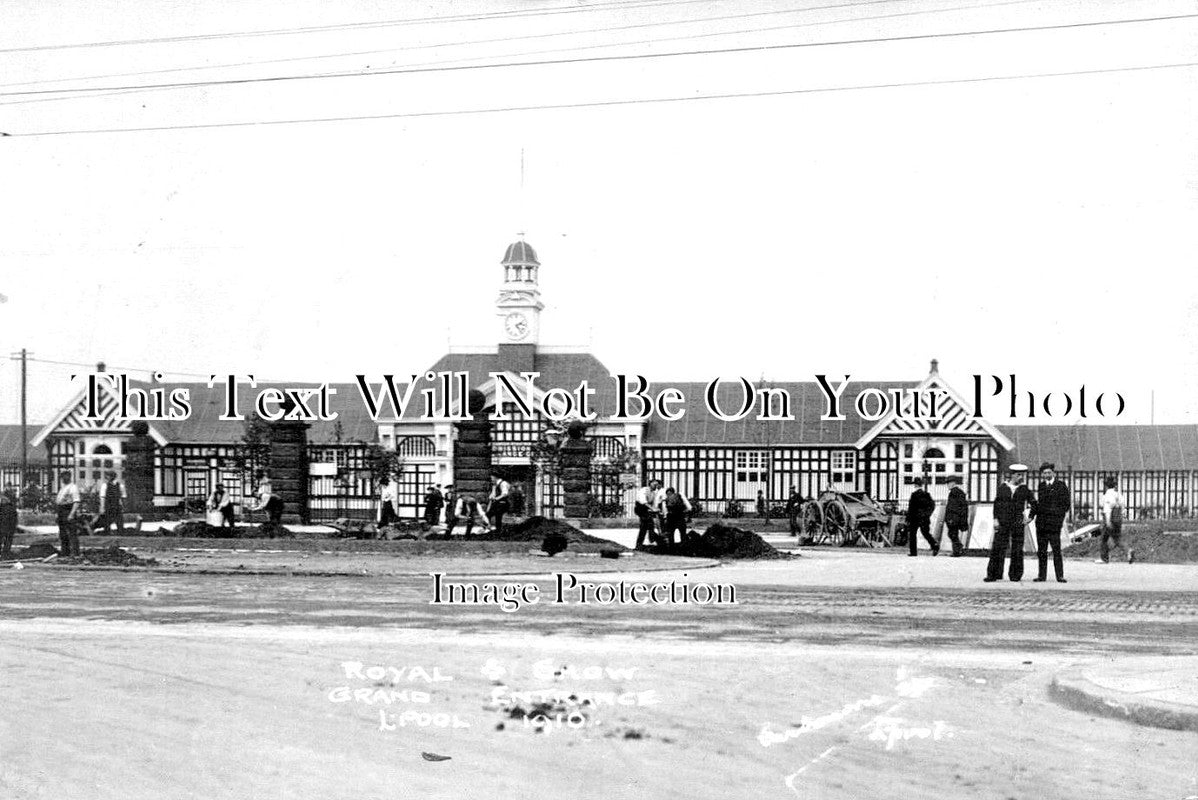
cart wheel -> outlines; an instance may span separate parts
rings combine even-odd
[[[802,521],[802,530],[804,537],[816,541],[821,541],[824,522],[823,511],[817,502],[809,501],[803,505],[801,517]]]
[[[848,544],[850,539],[850,527],[851,523],[847,508],[841,500],[837,499],[827,503],[824,509],[825,522],[824,528],[827,539],[831,544],[842,546]]]

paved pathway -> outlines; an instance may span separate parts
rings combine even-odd
[[[1198,731],[1198,656],[1156,656],[1113,659],[1089,666],[1068,670],[1057,675],[1052,684],[1052,693],[1061,702],[1084,711],[1124,719],[1144,725],[1180,730]]]

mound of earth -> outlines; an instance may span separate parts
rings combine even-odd
[[[12,560],[32,560],[45,558],[58,552],[58,549],[52,544],[45,542],[35,543],[23,548],[14,548],[11,557]]]
[[[1120,546],[1114,549],[1111,555],[1112,560],[1126,560],[1126,548],[1134,549],[1135,562],[1162,563],[1198,563],[1198,533],[1193,532],[1181,533],[1167,533],[1155,531],[1127,532],[1126,528],[1120,540]],[[1094,537],[1064,548],[1063,552],[1066,557],[1089,558],[1100,558],[1100,537]]]
[[[424,538],[425,534],[430,530],[430,526],[422,520],[399,520],[383,527],[373,521],[339,518],[335,521],[327,524],[341,536],[347,538],[370,539],[378,538],[383,539],[413,539]]]
[[[237,526],[232,529],[210,525],[201,520],[189,520],[178,525],[166,535],[182,538],[266,538],[289,537],[294,536],[293,532],[281,525],[273,526],[268,523],[264,523],[254,526]]]
[[[569,545],[583,544],[590,545],[601,545],[611,549],[622,548],[609,540],[591,536],[560,520],[552,520],[537,515],[516,524],[505,524],[501,534],[487,533],[472,536],[471,540],[488,541],[513,541],[542,543],[551,534],[560,534]]]
[[[712,525],[701,535],[692,531],[688,532],[681,543],[662,550],[663,553],[696,557],[728,559],[782,559],[790,557],[778,551],[753,532],[716,523]]]
[[[101,566],[152,566],[158,563],[154,558],[141,558],[117,546],[111,546],[103,549],[90,549],[82,550],[80,557],[60,558],[52,563],[94,565]]]

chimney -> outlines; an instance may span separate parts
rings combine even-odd
[[[938,374],[938,359],[932,359],[930,363],[930,374],[933,375]]]
[[[96,365],[96,372],[101,373],[106,373],[106,365],[104,361],[99,361]]]

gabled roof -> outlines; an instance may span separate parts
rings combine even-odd
[[[545,391],[558,388],[573,392],[583,380],[596,392],[590,400],[590,409],[601,416],[612,416],[616,410],[616,384],[609,371],[594,355],[587,353],[568,353],[536,352],[534,370],[540,373],[534,385]],[[491,380],[490,373],[509,371],[498,353],[451,353],[442,357],[429,370],[433,372],[469,372],[471,389],[477,389]],[[423,412],[423,406],[417,406],[414,401],[406,410],[404,420],[417,420]],[[436,401],[440,404],[441,394],[437,386]],[[431,384],[424,383],[420,388]]]
[[[218,382],[212,389],[204,383],[173,383],[153,384],[131,381],[129,386],[140,389],[165,389],[168,395],[173,389],[182,388],[188,390],[192,411],[187,419],[149,421],[150,435],[159,444],[231,444],[240,442],[245,432],[245,423],[241,421],[223,421],[218,418],[224,412],[224,385]],[[335,442],[337,422],[341,422],[341,441],[346,442],[375,442],[378,438],[376,424],[370,419],[356,384],[330,384],[330,388],[336,390],[330,401],[330,409],[339,414],[338,421],[312,423],[308,433],[308,441],[317,445]],[[84,419],[82,410],[86,402],[86,392],[81,392],[49,423],[32,440],[38,446],[53,433],[83,433],[90,431],[128,432],[131,421],[114,419],[116,410],[113,390],[102,384],[105,393],[100,402],[101,421],[94,422]],[[257,393],[268,388],[317,388],[320,384],[298,382],[294,383],[259,383],[256,388],[243,383],[239,385],[239,411],[248,418],[253,418],[252,405]]]
[[[854,445],[861,450],[879,436],[888,435],[906,436],[935,433],[963,436],[986,436],[994,440],[1007,451],[1014,445],[998,428],[984,419],[973,417],[972,412],[965,402],[940,376],[933,361],[933,367],[929,375],[916,387],[916,391],[907,395],[898,406],[884,416],[864,435]],[[917,418],[921,415],[932,416],[932,409],[926,406],[931,403],[928,394],[929,390],[937,393],[936,419]],[[921,409],[914,408],[918,397]]]
[[[1010,463],[1024,463],[1034,470],[1043,462],[1052,462],[1061,470],[1076,468],[1099,471],[1198,470],[1198,425],[1019,425],[1002,427],[1002,431],[1014,442],[1014,449],[1008,456]]]
[[[80,390],[70,402],[48,423],[38,431],[31,441],[32,446],[40,447],[51,433],[129,433],[132,420],[120,417],[119,396],[114,389],[104,382],[100,382],[95,419],[88,416],[87,389]],[[160,430],[162,422],[149,423],[149,435],[160,445],[168,443]],[[130,386],[149,386],[130,380]]]

